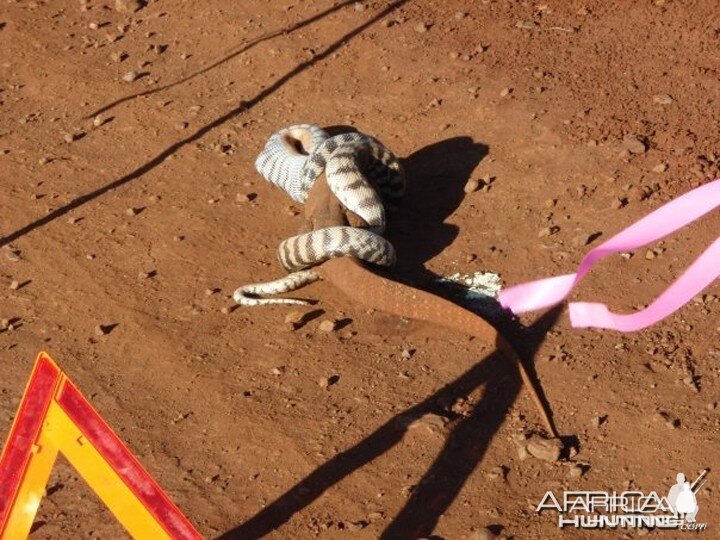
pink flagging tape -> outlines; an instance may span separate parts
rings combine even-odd
[[[558,276],[525,283],[500,291],[500,301],[503,306],[516,314],[541,309],[560,303],[599,260],[609,255],[636,249],[657,241],[694,221],[720,206],[720,178],[695,189],[667,203],[589,252],[580,263],[577,273]],[[717,239],[683,274],[648,307],[633,314],[618,314],[611,312],[604,303],[570,303],[569,308],[572,327],[608,328],[625,332],[640,330],[658,322],[680,308],[706,287],[720,275],[720,239]]]

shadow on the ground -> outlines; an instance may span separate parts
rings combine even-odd
[[[177,151],[187,145],[199,139],[215,128],[243,113],[252,109],[301,73],[314,65],[330,56],[347,42],[406,3],[409,0],[396,0],[363,23],[337,40],[308,60],[301,63],[251,98],[245,101],[241,101],[239,105],[196,131],[187,137],[171,145],[149,161],[124,176],[113,181],[93,191],[77,197],[65,205],[58,208],[46,215],[5,236],[0,239],[0,247],[4,246],[39,228],[48,224],[87,203],[142,176],[152,170]],[[334,10],[332,7],[313,19],[316,20]],[[341,7],[349,2],[344,2],[335,7]]]
[[[482,397],[468,417],[456,415],[449,426],[451,430],[443,448],[433,463],[417,484],[405,505],[383,532],[382,539],[414,539],[430,535],[441,516],[452,503],[469,477],[483,458],[492,439],[499,429],[522,388],[517,366],[510,364],[498,353],[493,353],[477,363],[459,377],[422,401],[390,419],[360,442],[326,462],[246,522],[220,536],[220,540],[259,538],[265,536],[285,523],[295,514],[311,504],[330,488],[399,444],[413,421],[433,412],[449,416],[448,407],[459,397],[463,397],[484,386]],[[541,345],[548,330],[555,324],[560,312],[559,307],[548,312],[527,330],[534,340],[526,340],[526,351],[533,355]]]

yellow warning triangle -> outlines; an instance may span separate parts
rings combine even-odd
[[[197,539],[201,537],[191,523],[174,504],[81,393],[46,353],[39,354],[12,426],[8,440],[0,457],[0,539],[16,539],[28,536],[58,454],[62,453],[133,537],[152,539],[168,538],[179,539]]]

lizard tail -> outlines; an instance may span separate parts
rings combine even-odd
[[[438,296],[385,278],[371,272],[355,259],[347,257],[329,260],[315,269],[324,279],[331,282],[348,296],[375,309],[403,317],[429,322],[474,336],[491,345],[495,345],[506,358],[517,364],[523,381],[529,391],[546,429],[554,437],[559,437],[551,416],[522,360],[511,344],[489,323],[474,313]]]

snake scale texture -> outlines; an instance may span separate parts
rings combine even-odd
[[[347,211],[356,215],[363,222],[363,227],[333,226],[306,232],[284,240],[278,248],[278,260],[290,274],[275,281],[245,285],[235,291],[233,297],[238,304],[245,306],[273,304],[307,304],[305,301],[287,298],[262,298],[262,296],[289,293],[320,278],[311,268],[332,258],[350,256],[380,266],[391,266],[395,261],[395,249],[382,235],[387,227],[383,199],[395,201],[403,195],[405,188],[405,177],[397,157],[375,138],[361,133],[349,132],[331,137],[320,127],[310,124],[297,124],[279,131],[270,137],[255,163],[256,169],[267,180],[282,189],[296,202],[304,203],[315,181],[324,173],[330,189]]]

